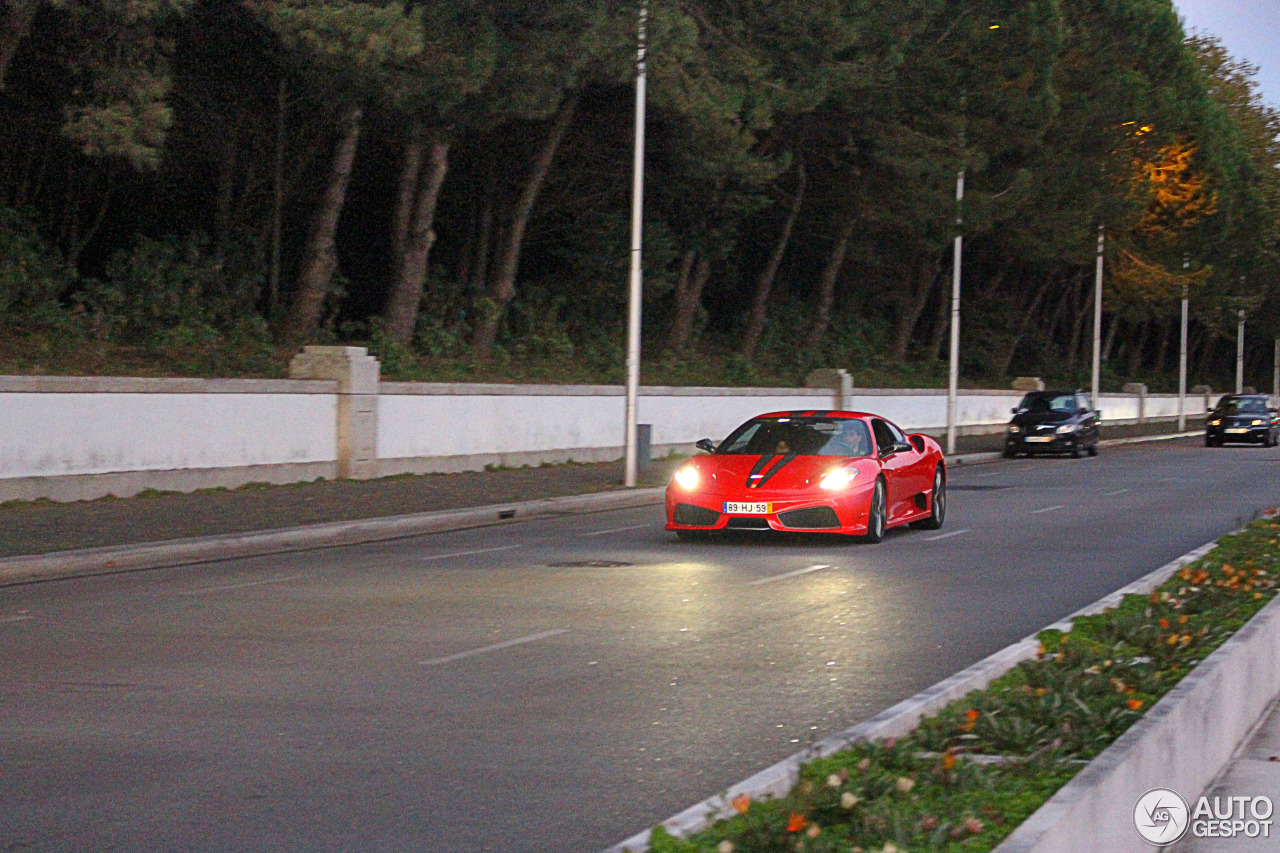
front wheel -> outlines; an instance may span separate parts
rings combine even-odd
[[[868,516],[867,531],[862,541],[872,544],[881,542],[884,538],[887,526],[886,489],[884,481],[881,479],[876,482],[873,492]]]
[[[941,528],[945,522],[946,512],[946,488],[943,468],[940,464],[935,471],[931,504],[931,512],[929,517],[913,523],[914,528],[926,530],[936,530]]]

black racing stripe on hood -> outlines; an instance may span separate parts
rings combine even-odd
[[[764,477],[757,482],[754,487],[757,488],[763,487],[775,475],[792,461],[798,457],[799,453],[789,453],[784,456],[766,472]]]
[[[777,454],[770,454],[766,455],[762,455],[753,466],[750,471],[747,478],[746,483],[746,488],[753,488],[757,485],[754,481],[755,475],[758,474],[777,458]]]

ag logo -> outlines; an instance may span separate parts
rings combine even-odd
[[[1177,793],[1169,789],[1155,788],[1144,794],[1138,801],[1134,810],[1134,823],[1137,830],[1144,840],[1154,845],[1162,846],[1172,844],[1180,839],[1186,833],[1189,823],[1189,809],[1185,800]]]

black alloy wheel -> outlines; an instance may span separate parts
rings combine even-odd
[[[1087,447],[1087,452],[1090,457],[1097,457],[1099,451],[1098,444],[1095,440],[1095,442]]]
[[[1082,454],[1080,442],[1077,439],[1072,445],[1070,454],[1072,459],[1077,459],[1081,458]]]
[[[863,538],[864,542],[872,544],[881,542],[884,538],[887,526],[886,489],[883,479],[878,479],[874,488],[868,516],[867,532]]]
[[[943,468],[940,464],[935,470],[931,502],[931,512],[929,517],[913,523],[914,528],[926,530],[936,530],[942,528],[945,521],[947,500],[945,477]]]

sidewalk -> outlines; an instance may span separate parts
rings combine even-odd
[[[124,499],[109,498],[61,504],[43,501],[0,504],[0,558],[113,546],[136,545],[177,539],[276,530],[314,524],[369,519],[407,514],[460,509],[545,498],[622,491],[622,462],[550,465],[544,467],[427,475],[407,475],[371,480],[322,481],[281,486],[253,485],[233,490],[207,490],[190,493],[159,493]],[[1104,427],[1104,439],[1173,433],[1176,423]],[[1003,434],[958,437],[957,455],[1002,450]],[[640,486],[664,486],[682,457],[654,461]],[[1188,421],[1188,430],[1199,428],[1200,420]]]

